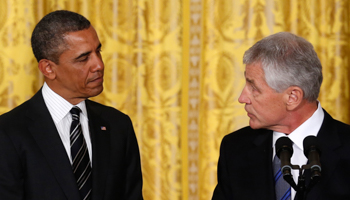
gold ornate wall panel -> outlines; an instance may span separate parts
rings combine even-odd
[[[344,122],[349,123],[350,121],[350,99],[349,95],[350,73],[350,14],[350,1],[346,0],[337,1],[335,0],[328,1],[324,0],[320,2],[316,1],[309,5],[310,10],[309,13],[304,12],[307,17],[304,23],[308,25],[310,31],[302,34],[314,44],[323,66],[324,81],[321,89],[320,98],[323,107],[335,118]],[[311,9],[314,5],[318,5],[316,9]],[[313,26],[310,21],[314,23]]]
[[[186,122],[187,126],[182,126],[186,128],[187,150],[188,156],[187,165],[188,169],[182,173],[186,173],[188,184],[188,188],[184,188],[184,197],[188,199],[198,200],[199,189],[198,185],[200,176],[199,175],[199,127],[200,104],[201,68],[201,26],[202,2],[197,0],[192,0],[187,3],[189,8],[187,12],[189,15],[184,21],[184,25],[186,22],[190,25],[183,30],[188,29],[188,34],[183,36],[189,39],[188,46],[186,46],[187,50],[183,49],[183,51],[187,53],[189,58],[188,63],[183,63],[188,65],[188,70],[187,85],[185,86],[187,89],[183,91],[188,98],[187,98],[184,106],[187,106],[187,112],[182,117],[186,116],[187,121]]]
[[[103,44],[103,53],[106,69],[105,89],[102,96],[95,98],[104,103],[115,107],[130,115],[133,121],[137,135],[141,153],[144,183],[144,199],[182,199],[181,140],[181,121],[182,53],[181,1],[160,1],[150,0],[138,1],[100,1],[96,6],[97,12],[95,25]]]
[[[0,79],[0,112],[3,113],[18,105],[32,96],[34,92],[39,88],[42,82],[42,79],[35,67],[36,61],[32,55],[32,51],[30,45],[30,38],[32,29],[34,26],[32,21],[33,17],[33,13],[29,11],[30,3],[23,1],[19,1],[15,3],[11,1],[0,1]]]
[[[144,183],[143,193],[146,200],[209,200],[216,184],[216,170],[220,143],[223,136],[248,124],[248,119],[243,107],[237,100],[244,85],[244,66],[242,62],[243,53],[258,40],[270,34],[282,31],[289,31],[304,37],[314,45],[323,65],[324,81],[319,99],[323,107],[337,119],[350,123],[350,79],[350,1],[346,0],[89,0],[1,0],[0,8],[0,113],[4,113],[28,99],[41,87],[43,80],[37,69],[37,63],[30,48],[30,36],[35,25],[45,14],[58,9],[66,9],[81,13],[89,19],[96,29],[102,43],[102,54],[105,65],[105,88],[103,93],[92,99],[116,108],[128,114],[133,121],[140,148]]]

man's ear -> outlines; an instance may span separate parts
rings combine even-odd
[[[47,59],[41,59],[38,64],[38,67],[41,72],[46,78],[51,80],[55,79],[56,75],[53,69],[56,65],[55,63]]]
[[[303,90],[299,87],[295,86],[291,86],[286,90],[285,101],[287,108],[287,110],[293,110],[300,105],[303,99],[304,94]]]

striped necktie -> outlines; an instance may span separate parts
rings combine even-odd
[[[291,198],[291,187],[288,182],[287,182],[283,179],[283,175],[281,171],[281,162],[277,155],[274,158],[273,162],[273,166],[275,177],[274,175],[275,184],[275,188],[276,200],[290,200]]]
[[[91,199],[92,178],[91,175],[91,165],[88,151],[87,147],[82,131],[80,120],[80,115],[81,109],[75,106],[71,109],[70,113],[72,114],[72,122],[70,130],[71,151],[72,161],[72,165],[73,171],[75,176],[80,194],[82,200],[86,200]]]

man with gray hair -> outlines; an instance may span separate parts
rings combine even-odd
[[[228,135],[223,138],[220,149],[220,156],[218,164],[218,183],[214,191],[212,200],[246,200],[250,199],[269,200],[275,199],[279,200],[296,199],[328,200],[333,199],[341,200],[350,199],[350,135],[350,126],[334,119],[321,107],[318,97],[322,80],[322,66],[312,45],[306,40],[291,33],[281,32],[262,39],[245,52],[243,61],[246,66],[245,71],[246,84],[238,100],[245,105],[245,109],[249,118],[249,125]],[[309,137],[315,140],[313,156],[308,158],[309,153],[305,143]],[[317,162],[317,168],[310,169],[308,162]],[[284,139],[290,142],[290,146],[286,144],[278,145]],[[290,178],[288,183],[283,179],[283,175]],[[305,170],[297,170],[305,164]],[[282,150],[289,154],[279,154]],[[297,180],[300,174],[301,181]],[[281,169],[282,164],[285,168]]]

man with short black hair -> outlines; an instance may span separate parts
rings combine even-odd
[[[66,199],[77,200],[84,199],[101,200],[124,199],[137,200],[142,199],[142,179],[140,157],[137,141],[130,118],[116,109],[94,102],[87,99],[101,93],[103,89],[104,64],[101,55],[101,44],[94,28],[86,18],[74,12],[60,10],[48,14],[37,24],[33,32],[31,41],[34,54],[38,62],[38,67],[45,79],[44,85],[31,99],[0,117],[0,199],[34,199],[61,200]]]

